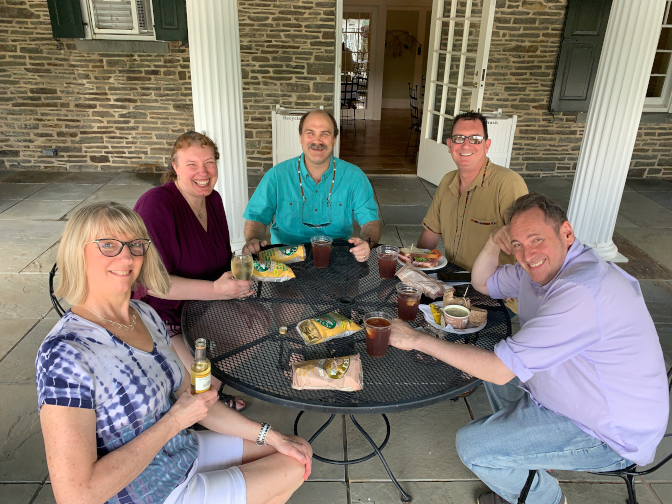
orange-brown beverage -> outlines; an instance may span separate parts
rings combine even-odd
[[[366,351],[369,356],[377,358],[384,357],[387,352],[391,330],[391,317],[382,312],[370,312],[364,317],[366,334]]]
[[[401,320],[408,321],[414,321],[417,316],[421,294],[420,290],[408,285],[402,283],[397,285],[396,290],[397,290],[398,306],[398,316]]]
[[[384,279],[393,279],[396,271],[396,265],[399,252],[399,248],[395,246],[380,245],[377,250],[379,273],[380,277]]]
[[[316,236],[311,238],[311,242],[313,255],[313,260],[315,268],[328,268],[331,248],[332,239],[326,236]]]

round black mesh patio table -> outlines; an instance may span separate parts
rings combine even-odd
[[[371,358],[366,354],[364,330],[346,337],[307,347],[295,327],[300,321],[335,311],[349,318],[363,327],[363,316],[370,311],[382,311],[397,317],[396,285],[399,279],[380,279],[375,249],[366,263],[358,263],[349,251],[350,243],[335,241],[332,247],[329,268],[315,269],[309,244],[305,261],[289,265],[297,277],[284,283],[256,282],[256,295],[246,299],[229,301],[191,301],[186,304],[182,317],[182,327],[186,340],[193,350],[193,342],[200,337],[207,340],[213,375],[235,389],[265,401],[302,410],[338,414],[349,414],[357,427],[354,414],[396,412],[422,407],[459,396],[475,387],[479,380],[425,354],[403,351],[390,346],[384,358]],[[363,391],[292,390],[292,363],[315,359],[360,354],[363,368]],[[488,309],[487,327],[478,332],[466,335],[453,334],[432,328],[420,313],[411,325],[443,339],[492,350],[495,344],[511,334],[511,322],[503,303],[470,289],[468,295],[473,305]],[[378,448],[365,432],[375,452],[357,461],[334,461],[315,456],[319,460],[332,463],[354,463],[379,455],[406,503],[411,499],[397,483],[380,453],[389,438],[389,421],[384,417],[388,427],[387,439]],[[457,286],[455,295],[462,295],[466,286]],[[458,271],[456,266],[447,264],[444,271]],[[279,327],[288,328],[286,334],[279,334]],[[423,296],[422,304],[433,301]]]

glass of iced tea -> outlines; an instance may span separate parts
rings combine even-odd
[[[238,280],[251,280],[253,269],[253,259],[251,254],[239,252],[234,255],[231,260],[231,270],[234,278]]]
[[[381,245],[377,247],[379,271],[380,277],[384,279],[393,279],[396,271],[396,265],[399,252],[399,248],[395,246],[385,245]]]
[[[315,268],[328,268],[332,241],[332,238],[322,235],[311,237],[311,243],[313,255],[313,260]]]
[[[401,320],[408,321],[414,321],[417,315],[422,291],[412,286],[402,283],[396,285],[398,304],[398,316]]]
[[[391,331],[392,317],[383,312],[376,311],[367,313],[364,318],[366,337],[366,351],[369,356],[377,358],[384,357],[387,352]]]

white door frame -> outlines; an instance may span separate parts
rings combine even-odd
[[[470,109],[480,113],[484,90],[496,0],[482,0],[482,17],[479,23],[479,38],[475,61],[475,74],[470,76],[464,75],[465,60],[468,38],[463,36],[462,47],[458,50],[452,47],[456,15],[456,0],[434,0],[433,4],[427,69],[429,76],[426,85],[427,96],[424,102],[420,146],[418,156],[418,176],[438,185],[445,174],[457,168],[446,145],[442,142],[443,134],[453,117],[461,112],[459,108],[463,91],[471,91]],[[460,64],[457,85],[449,84],[450,59],[455,56],[460,58]],[[452,51],[442,50],[440,46],[444,22],[448,27],[448,43]],[[437,81],[439,59],[438,54],[446,54],[443,81]],[[436,99],[436,85],[442,85],[441,105],[438,111],[430,112]],[[470,8],[463,20],[464,32],[468,33],[471,18]],[[455,103],[448,103],[448,87],[456,90]],[[451,13],[449,17],[443,17],[445,2],[451,2]],[[433,121],[435,117],[439,118],[437,133],[433,129]]]

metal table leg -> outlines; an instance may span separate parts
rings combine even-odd
[[[372,446],[374,451],[366,456],[352,460],[335,460],[325,458],[313,453],[313,458],[323,462],[338,465],[349,465],[363,462],[372,458],[377,454],[392,481],[399,491],[402,503],[411,503],[412,497],[405,492],[396,479],[393,474],[381,452],[381,450],[385,447],[389,440],[391,430],[389,421],[386,415],[381,414],[386,424],[386,436],[382,444],[378,446],[354,418],[354,415],[349,415],[353,423]],[[308,441],[311,443],[329,426],[335,417],[333,413],[329,418]],[[305,411],[301,411],[297,416],[294,425],[294,435],[298,435],[298,422]]]

